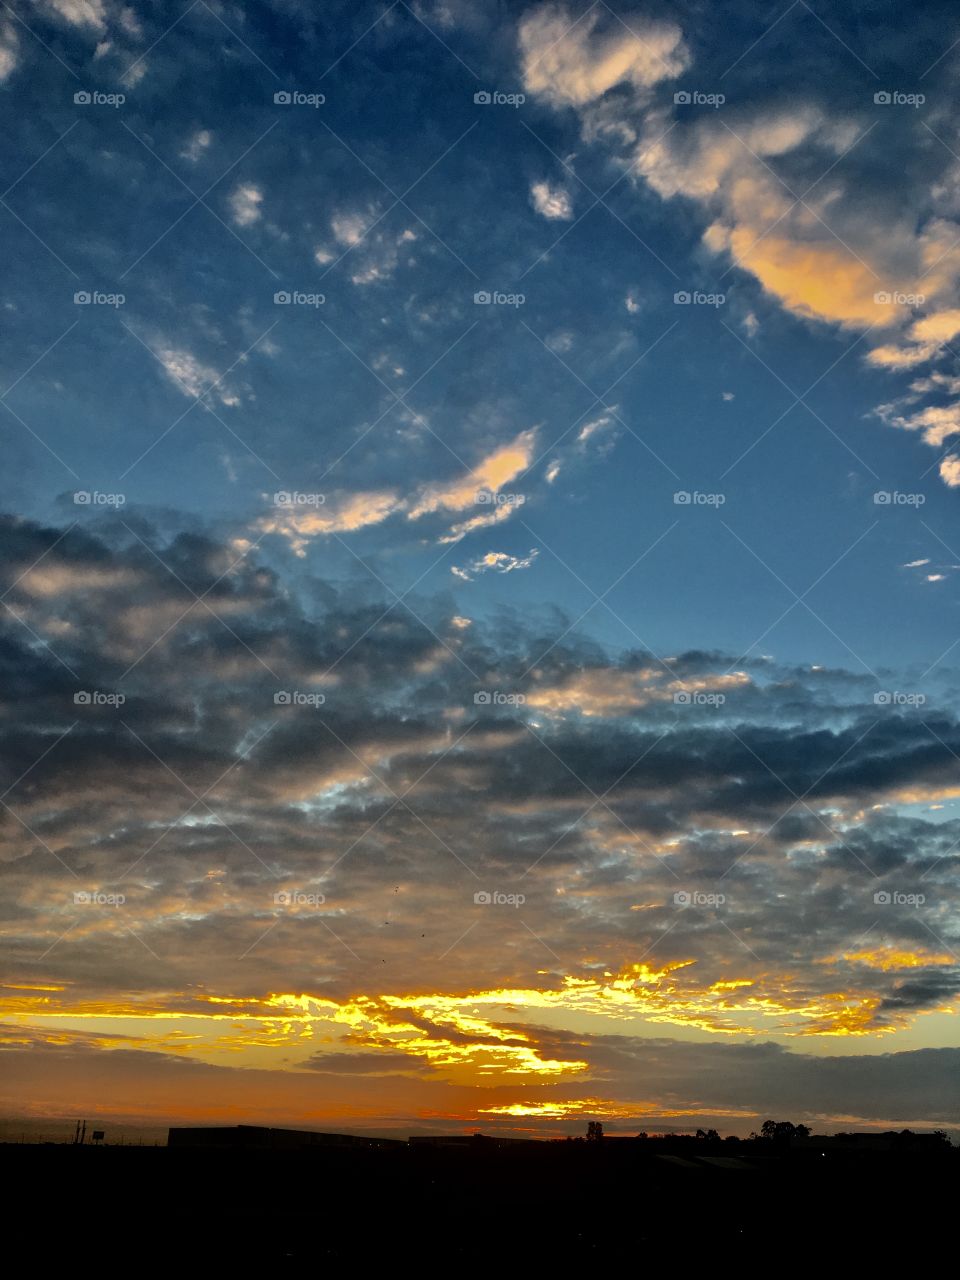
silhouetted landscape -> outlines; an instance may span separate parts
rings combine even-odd
[[[795,1253],[851,1262],[916,1257],[918,1233],[954,1209],[960,1153],[942,1134],[901,1132],[798,1136],[769,1122],[769,1136],[740,1140],[709,1133],[536,1141],[459,1135],[390,1140],[244,1126],[171,1130],[169,1147],[5,1143],[0,1154],[12,1192],[11,1221],[41,1230],[50,1202],[63,1206],[64,1230],[43,1247],[64,1258],[88,1250],[118,1264],[138,1251],[153,1259],[288,1263],[404,1260],[404,1264],[503,1266],[574,1263],[706,1265],[708,1257],[772,1262]],[[884,1207],[896,1195],[895,1214]]]

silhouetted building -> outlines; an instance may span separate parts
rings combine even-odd
[[[215,1127],[185,1127],[169,1128],[168,1146],[181,1148],[188,1147],[246,1149],[291,1149],[323,1147],[378,1148],[403,1145],[400,1140],[244,1125]]]

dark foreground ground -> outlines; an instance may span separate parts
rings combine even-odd
[[[125,1272],[173,1261],[191,1275],[198,1262],[267,1263],[278,1269],[320,1262],[445,1275],[462,1266],[513,1275],[523,1267],[669,1264],[701,1270],[717,1265],[747,1273],[785,1264],[804,1271],[868,1262],[919,1267],[954,1253],[960,1150],[922,1156],[788,1153],[732,1159],[724,1151],[700,1158],[645,1152],[633,1144],[605,1143],[546,1144],[515,1150],[476,1151],[429,1149],[222,1152],[143,1147],[1,1146],[0,1165],[6,1192],[4,1255],[42,1265],[57,1261]]]

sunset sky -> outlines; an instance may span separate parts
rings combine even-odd
[[[0,10],[2,284],[0,534],[1,1132],[85,1117],[151,1134],[171,1123],[266,1123],[361,1132],[579,1133],[595,1118],[615,1133],[711,1127],[746,1135],[770,1115],[817,1129],[960,1127],[960,521],[960,20],[954,5],[792,3],[327,2],[14,0]]]

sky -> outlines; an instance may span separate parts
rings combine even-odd
[[[829,1130],[960,1127],[958,852],[960,845],[960,138],[956,118],[960,23],[950,4],[852,6],[430,0],[391,3],[33,1],[0,8],[1,214],[5,242],[0,359],[0,777],[2,1125],[54,1127],[77,1115],[147,1133],[171,1123],[269,1123],[360,1132],[575,1133],[597,1118],[613,1133],[711,1127],[746,1135],[770,1115]]]

